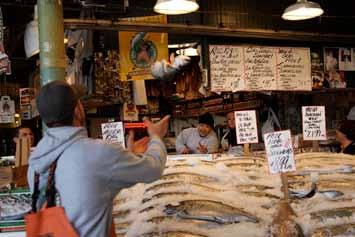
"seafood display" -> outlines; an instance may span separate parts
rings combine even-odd
[[[31,210],[31,193],[29,192],[18,192],[16,193],[1,193],[0,196],[0,221],[7,221],[23,219],[24,215],[30,212]]]
[[[269,175],[267,161],[264,157],[235,157],[219,156],[213,161],[193,159],[179,160],[169,160],[161,180],[148,184],[139,184],[131,188],[122,190],[116,198],[113,212],[117,235],[129,237],[141,236],[146,237],[237,237],[292,236],[296,237],[307,236],[311,237],[350,236],[355,236],[355,171],[355,160],[353,156],[329,153],[302,153],[296,155],[296,161],[297,171],[287,174],[289,199],[285,207],[290,207],[289,214],[285,215],[280,207],[285,206],[284,195],[282,191],[282,183],[279,175]],[[286,225],[286,233],[280,233],[280,225]]]

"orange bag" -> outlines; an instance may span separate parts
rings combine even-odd
[[[79,237],[79,236],[74,229],[70,223],[65,213],[64,208],[59,206],[55,206],[56,193],[54,176],[56,167],[57,160],[54,161],[49,170],[49,174],[47,183],[46,194],[46,203],[42,209],[37,212],[37,203],[39,195],[39,175],[35,173],[35,179],[34,192],[32,196],[32,213],[25,216],[25,223],[26,237]]]
[[[56,159],[50,167],[46,190],[46,202],[44,206],[41,210],[37,212],[37,203],[40,191],[39,190],[39,175],[35,173],[35,179],[34,192],[32,196],[32,213],[25,216],[25,223],[26,237],[79,237],[66,216],[64,208],[59,206],[55,206],[56,195],[55,182],[55,172],[57,161]],[[109,231],[109,237],[116,237],[114,222],[112,221],[111,227]]]

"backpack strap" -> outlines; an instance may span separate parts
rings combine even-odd
[[[80,140],[81,139],[77,139],[71,143],[67,148],[62,151],[51,165],[50,164],[49,171],[45,195],[46,199],[47,207],[52,207],[56,205],[56,195],[57,191],[55,187],[55,171],[57,166],[57,162],[58,160],[65,151],[73,144],[78,140]],[[32,195],[32,212],[37,212],[37,203],[39,198],[40,192],[39,187],[40,175],[36,172],[35,171],[34,182],[34,191]]]

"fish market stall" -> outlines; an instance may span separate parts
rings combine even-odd
[[[269,175],[266,158],[260,157],[242,157],[230,159],[221,157],[212,161],[196,159],[172,160],[167,161],[166,169],[161,179],[149,184],[139,184],[129,189],[123,190],[116,198],[113,214],[118,236],[146,236],[212,237],[217,236],[223,237],[236,236],[250,237],[283,236],[273,232],[274,219],[277,219],[279,202],[283,199],[282,183],[279,175]],[[292,219],[294,223],[294,236],[310,236],[314,237],[337,236],[355,236],[355,220],[353,214],[355,208],[354,199],[355,176],[353,176],[355,161],[352,156],[326,153],[304,153],[296,155],[297,172],[288,173],[290,201],[295,215]]]

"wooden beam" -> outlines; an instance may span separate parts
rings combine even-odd
[[[125,31],[148,32],[164,32],[174,34],[212,36],[230,37],[249,38],[255,38],[274,39],[298,41],[320,42],[354,44],[355,40],[355,35],[347,34],[329,34],[294,31],[279,31],[259,29],[248,29],[207,26],[203,25],[196,25],[174,24],[170,23],[168,24],[135,22],[123,21],[99,20],[69,19],[64,19],[65,28],[70,29],[85,29],[108,30]]]

